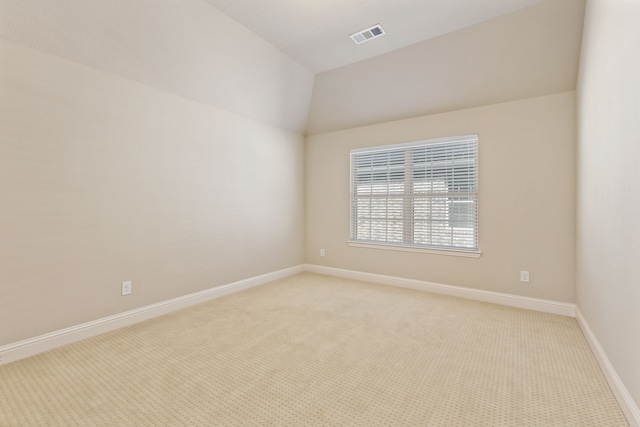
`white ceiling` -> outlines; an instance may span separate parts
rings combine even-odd
[[[475,24],[536,4],[543,0],[267,0],[204,0],[271,43],[312,71],[318,73],[360,61]],[[386,35],[358,46],[351,41],[348,35],[378,23],[387,31]]]
[[[316,134],[378,123],[451,111],[575,90],[579,64],[585,1],[581,0],[547,0],[530,7],[349,65],[316,75],[306,134]]]
[[[313,134],[566,91],[575,90],[579,60],[585,0],[107,0],[0,0],[0,38],[42,51],[296,133]],[[384,25],[387,35],[356,46],[348,35],[377,23]]]

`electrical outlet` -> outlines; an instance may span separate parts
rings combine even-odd
[[[125,281],[127,282],[122,282],[121,293],[122,296],[128,295],[132,293],[132,282],[130,281]]]
[[[325,249],[320,249],[320,256],[323,257],[325,256]]]
[[[520,281],[525,283],[529,283],[530,280],[529,271],[520,271]]]

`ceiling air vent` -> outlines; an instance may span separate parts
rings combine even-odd
[[[379,23],[375,25],[366,29],[350,35],[351,39],[357,44],[361,44],[368,41],[386,34],[384,30]]]

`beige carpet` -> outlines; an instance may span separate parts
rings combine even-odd
[[[305,273],[0,367],[0,426],[455,426],[623,426],[627,425],[581,333],[575,319],[389,287]]]

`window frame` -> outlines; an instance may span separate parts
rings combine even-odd
[[[350,229],[348,243],[352,247],[425,253],[478,258],[481,254],[479,247],[479,199],[478,195],[479,167],[479,134],[470,134],[461,136],[431,139],[402,143],[352,149],[350,154],[349,225]],[[415,175],[407,176],[406,171],[412,171],[416,164],[415,158],[411,158],[410,154],[414,148],[425,147],[425,153],[429,152],[428,146],[443,146],[457,143],[474,143],[475,156],[472,160],[475,168],[474,180],[471,186],[476,191],[466,192],[472,200],[475,200],[475,217],[472,221],[475,227],[471,227],[475,248],[455,246],[414,243],[408,243],[407,240],[415,240],[414,227],[418,223],[414,214],[415,204],[408,210],[406,206],[408,193],[412,204],[417,192],[412,188],[407,194],[406,190],[408,182],[415,186]],[[386,240],[367,240],[355,238],[356,227],[353,223],[358,220],[354,211],[357,199],[354,180],[356,176],[355,169],[355,159],[357,155],[385,152],[389,153],[395,150],[402,150],[405,155],[403,166],[404,174],[402,179],[404,191],[402,223],[403,233],[402,242],[394,242]],[[447,222],[451,223],[451,198],[457,197],[461,193],[452,192],[447,201]],[[429,196],[425,196],[429,203],[433,203],[435,199],[432,191]],[[430,220],[426,222],[431,229],[436,221]],[[383,221],[388,221],[393,218],[386,214]],[[389,196],[388,190],[386,201],[388,208]],[[369,221],[373,223],[373,216],[369,216]],[[406,211],[409,211],[410,218],[408,221]],[[370,204],[376,197],[370,197]],[[391,183],[388,177],[386,184]],[[374,178],[371,182],[373,187]],[[406,227],[409,222],[410,228]],[[460,221],[458,217],[455,221]]]

